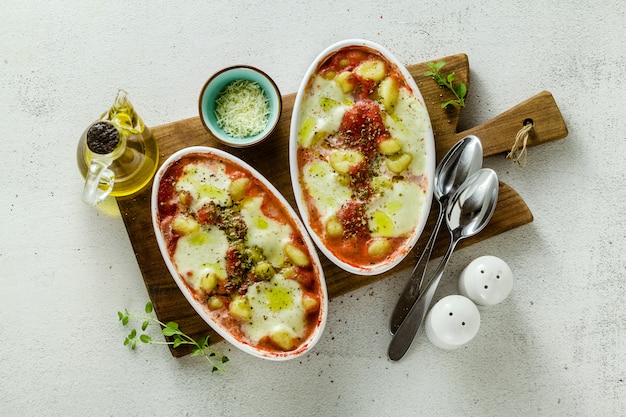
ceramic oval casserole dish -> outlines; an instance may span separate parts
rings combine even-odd
[[[290,173],[298,208],[306,226],[318,247],[331,261],[348,272],[363,275],[375,275],[392,269],[410,252],[424,229],[432,202],[432,179],[435,168],[434,138],[428,113],[421,94],[410,73],[385,48],[365,40],[347,40],[331,46],[321,53],[309,68],[297,93],[292,116],[289,147]]]
[[[160,251],[173,278],[186,298],[200,316],[226,340],[246,352],[262,358],[277,360],[296,358],[311,349],[320,338],[327,318],[328,300],[324,274],[314,246],[297,215],[277,189],[257,171],[243,161],[221,150],[205,147],[190,147],[177,152],[165,161],[156,174],[151,198],[153,226]]]

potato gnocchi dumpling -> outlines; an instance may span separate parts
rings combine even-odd
[[[375,258],[379,258],[387,255],[391,249],[391,243],[388,239],[380,238],[379,239],[375,239],[369,244],[368,249],[368,254]]]
[[[389,139],[384,139],[380,141],[378,145],[380,152],[384,155],[392,155],[398,152],[402,149],[402,144],[399,140],[392,138],[387,138]]]
[[[355,77],[352,72],[348,71],[342,71],[335,76],[335,81],[339,86],[343,93],[349,93],[354,90],[357,84],[357,81]]]
[[[250,182],[249,178],[241,177],[243,178],[238,178],[232,181],[229,187],[229,191],[232,201],[238,201],[242,200],[245,196],[247,186]]]
[[[391,77],[387,77],[381,81],[378,87],[378,96],[380,97],[381,103],[385,110],[389,113],[393,113],[395,107],[399,97],[398,82],[395,78]]]
[[[341,174],[346,174],[350,173],[353,168],[364,161],[364,157],[359,151],[351,150],[336,150],[331,153],[330,158],[330,163],[333,169],[337,172]]]
[[[364,60],[357,66],[355,70],[355,74],[367,80],[380,81],[386,76],[387,71],[385,62],[379,59],[375,58]]]
[[[298,267],[306,267],[310,265],[309,256],[302,250],[293,244],[289,243],[285,245],[284,250],[285,254],[290,262],[294,265]]]
[[[242,321],[246,321],[250,319],[252,315],[252,311],[248,299],[239,295],[235,295],[231,301],[229,307],[229,312],[232,317],[238,320]]]
[[[409,153],[403,153],[399,155],[393,156],[386,160],[386,165],[391,172],[395,174],[400,174],[408,168],[412,160],[412,155]]]
[[[200,229],[200,224],[193,218],[185,215],[181,215],[174,218],[172,222],[172,229],[182,235],[188,235],[194,233]]]
[[[325,228],[326,235],[333,238],[337,237],[341,237],[343,233],[343,226],[340,220],[336,216],[332,216],[327,220]]]

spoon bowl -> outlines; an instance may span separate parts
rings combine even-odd
[[[468,135],[454,145],[446,154],[436,168],[433,184],[433,195],[439,204],[439,214],[432,232],[419,259],[416,264],[406,285],[396,305],[392,314],[390,326],[391,333],[394,334],[419,295],[427,265],[429,261],[440,227],[445,215],[449,199],[468,178],[482,167],[483,154],[482,143],[476,135]]]
[[[493,214],[497,201],[499,184],[496,173],[491,169],[483,168],[472,175],[463,183],[449,201],[449,205],[446,211],[446,222],[452,238],[448,249],[433,276],[424,291],[415,302],[395,333],[388,349],[388,356],[391,360],[396,361],[402,358],[410,346],[425,317],[430,304],[452,253],[460,240],[477,234],[487,225]]]
[[[446,221],[453,237],[463,238],[473,236],[482,230],[488,223],[495,209],[498,192],[498,178],[494,171],[489,169],[481,169],[471,176],[469,180],[460,187],[458,191],[452,198],[449,203],[446,214]]]
[[[482,168],[483,154],[482,144],[479,138],[474,135],[468,135],[454,145],[444,157],[438,166],[435,173],[433,194],[437,200],[446,202],[467,179],[478,170]]]

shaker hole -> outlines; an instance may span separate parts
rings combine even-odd
[[[500,279],[500,275],[496,275],[496,279]]]
[[[449,316],[453,316],[453,312],[449,312]]]
[[[488,285],[484,285],[484,289],[488,289]]]
[[[482,275],[483,274],[486,272],[483,270],[480,271]]]
[[[461,326],[465,326],[466,323],[464,322],[460,323],[463,325]]]

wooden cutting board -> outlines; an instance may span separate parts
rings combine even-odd
[[[485,157],[509,151],[519,130],[530,120],[534,125],[527,143],[531,146],[565,137],[567,129],[552,95],[544,91],[483,124],[463,132],[456,132],[461,109],[456,107],[441,109],[441,102],[454,98],[451,92],[438,86],[432,78],[423,75],[428,68],[427,63],[407,66],[419,87],[427,106],[434,130],[438,161],[459,140],[467,134],[475,134],[482,140]],[[132,244],[142,274],[157,316],[163,322],[176,321],[184,332],[196,338],[210,334],[212,343],[219,341],[219,337],[195,312],[179,290],[164,262],[157,246],[151,222],[150,205],[151,184],[137,194],[116,199]],[[159,145],[161,162],[177,150],[190,146],[201,145],[224,149],[246,161],[269,179],[296,209],[289,176],[288,155],[289,126],[295,98],[294,94],[283,95],[283,109],[281,119],[275,132],[262,144],[246,149],[229,148],[220,144],[204,128],[198,117],[188,119],[152,128]],[[489,225],[476,237],[461,241],[459,248],[467,246],[533,221],[532,214],[520,196],[509,186],[501,182],[498,203]],[[408,274],[400,274],[395,278],[405,281],[418,253],[429,237],[426,232],[408,257],[390,272],[376,276],[356,276],[341,270],[320,254],[328,288],[329,298],[333,298],[405,270]],[[469,92],[470,76],[468,58],[464,53],[440,59],[446,62],[441,72],[445,74],[455,72],[457,82],[465,82]],[[447,233],[440,233],[434,249],[433,257],[442,256],[448,244]],[[190,352],[186,347],[171,349],[173,356],[182,356]],[[437,213],[432,213],[426,231],[432,230]],[[472,103],[471,94],[468,94],[467,105]],[[389,300],[390,307],[396,300]],[[434,211],[438,204],[433,204]]]

